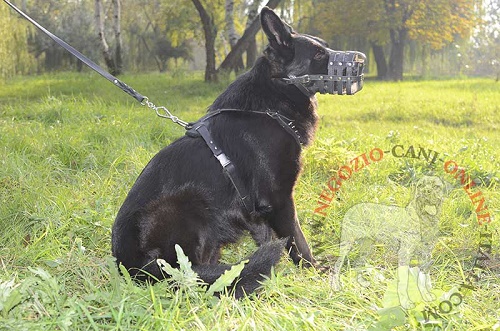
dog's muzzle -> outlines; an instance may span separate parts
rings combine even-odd
[[[328,74],[322,74],[306,75],[298,77],[291,76],[283,79],[287,84],[292,84],[296,86],[305,94],[310,96],[318,92],[322,94],[327,94],[351,95],[361,90],[363,86],[364,76],[363,71],[366,58],[365,54],[355,51],[339,51],[329,50]]]

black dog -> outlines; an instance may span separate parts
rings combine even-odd
[[[208,115],[204,122],[217,146],[233,164],[241,188],[248,193],[243,203],[242,197],[209,147],[210,143],[194,135],[182,137],[159,152],[148,164],[136,181],[119,212],[113,227],[112,244],[113,255],[138,279],[160,280],[165,277],[155,261],[160,257],[173,266],[178,266],[174,245],[179,244],[193,264],[193,269],[205,283],[211,283],[232,266],[218,263],[222,245],[235,242],[248,230],[261,247],[250,257],[234,287],[236,298],[255,290],[263,278],[279,260],[285,245],[294,263],[315,266],[315,261],[299,225],[293,199],[293,190],[301,168],[301,145],[308,146],[313,138],[317,122],[315,90],[310,85],[297,85],[289,79],[305,75],[327,75],[331,51],[323,40],[297,33],[268,8],[261,11],[261,24],[270,44],[251,70],[241,76],[224,91],[209,108]],[[238,109],[213,116],[218,109]]]

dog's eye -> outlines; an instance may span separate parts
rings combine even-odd
[[[314,56],[314,59],[317,60],[321,60],[325,57],[326,53],[325,50],[321,49],[319,49]]]

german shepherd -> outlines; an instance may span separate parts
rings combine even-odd
[[[259,246],[229,290],[238,298],[253,291],[278,262],[285,247],[294,263],[298,265],[315,266],[315,261],[299,224],[294,204],[293,191],[301,169],[301,145],[308,146],[314,137],[317,121],[317,101],[314,95],[303,91],[282,79],[310,74],[327,74],[330,50],[325,42],[318,38],[297,33],[266,6],[261,12],[261,25],[270,43],[251,70],[238,78],[209,106],[207,114],[228,108],[242,110],[222,113],[207,119],[212,137],[234,165],[242,184],[250,194],[253,211],[244,207],[237,191],[223,171],[220,164],[203,139],[186,136],[180,138],[155,155],[136,180],[117,215],[112,231],[112,253],[131,275],[140,280],[156,281],[166,277],[155,261],[160,258],[178,268],[174,245],[179,244],[192,263],[193,269],[205,283],[210,284],[232,266],[219,263],[221,249],[225,244],[237,242],[248,230]],[[261,114],[270,111],[277,113],[294,124],[295,137],[270,116]]]

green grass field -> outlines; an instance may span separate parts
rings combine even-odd
[[[176,277],[180,289],[174,292],[167,281],[151,286],[137,286],[129,278],[119,276],[110,253],[110,229],[118,209],[138,174],[156,152],[183,134],[183,129],[159,118],[95,74],[65,74],[16,78],[0,86],[0,330],[452,330],[500,330],[500,269],[498,265],[500,200],[500,85],[488,79],[470,79],[389,83],[367,81],[364,90],[354,96],[319,96],[321,122],[314,144],[304,152],[303,172],[296,189],[295,198],[301,223],[317,257],[325,266],[332,266],[337,256],[343,214],[355,203],[368,202],[405,206],[412,197],[414,183],[425,174],[439,175],[446,183],[446,194],[440,216],[440,236],[434,252],[431,272],[436,300],[428,304],[419,299],[415,287],[410,284],[410,293],[417,305],[409,310],[400,309],[395,291],[397,254],[378,245],[370,260],[369,287],[365,288],[356,281],[354,264],[347,264],[342,271],[343,291],[332,291],[328,273],[296,268],[286,256],[258,293],[240,301],[224,296],[218,299],[209,296],[184,273]],[[196,120],[229,82],[212,85],[203,84],[201,74],[188,74],[174,78],[153,74],[122,77],[124,81],[187,121]],[[377,148],[387,153],[357,170],[344,180],[337,196],[319,213],[315,213],[332,177],[337,178],[339,169]],[[255,247],[248,238],[226,249],[223,260],[233,262],[244,259]],[[445,171],[444,164],[451,159],[476,181],[471,200],[450,167]],[[474,259],[481,244],[491,250],[491,258],[484,261],[492,268],[484,271],[474,267]],[[491,224],[477,224],[485,214],[491,215]],[[457,289],[463,282],[476,286],[471,290]],[[439,156],[434,164],[421,152]],[[461,303],[450,299],[452,293],[460,293]],[[451,302],[452,309],[442,305],[439,312],[439,303]]]

